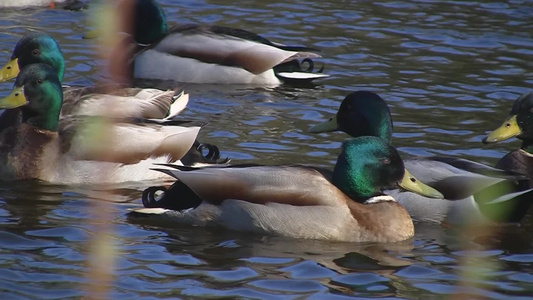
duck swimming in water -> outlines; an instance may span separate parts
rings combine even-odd
[[[403,186],[410,189],[414,183],[405,179],[405,167],[396,149],[380,138],[366,136],[345,141],[333,171],[305,166],[271,166],[249,165],[199,169],[169,165],[154,169],[177,178],[176,182],[168,189],[161,187],[148,188],[142,195],[145,208],[132,210],[132,216],[143,216],[170,222],[204,226],[224,227],[235,230],[300,238],[358,242],[394,242],[408,239],[414,235],[414,226],[408,213],[393,197],[384,194],[383,190]],[[165,192],[157,201],[155,194],[160,190]]]
[[[218,26],[190,24],[169,27],[164,12],[155,0],[132,0],[121,2],[119,12],[132,12],[132,15],[121,15],[123,31],[130,35],[119,42],[120,46],[114,52],[112,56],[119,65],[127,65],[129,70],[125,73],[130,74],[132,78],[170,80],[181,82],[200,83],[270,85],[278,85],[284,82],[309,82],[315,79],[329,77],[320,71],[313,73],[314,64],[312,59],[320,57],[315,49],[302,46],[289,46],[273,42],[261,36],[245,30]],[[310,65],[308,69],[302,68],[301,63]]]

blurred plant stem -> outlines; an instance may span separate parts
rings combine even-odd
[[[95,229],[95,233],[90,241],[88,258],[88,271],[87,275],[88,283],[86,293],[88,299],[102,299],[109,298],[114,278],[114,269],[117,252],[113,243],[114,235],[112,205],[115,195],[111,192],[107,192],[105,198],[110,201],[93,201],[91,224]],[[118,37],[118,33],[124,21],[120,16],[128,15],[128,10],[131,6],[129,1],[120,6],[120,14],[117,6],[119,1],[101,1],[93,13],[92,20],[96,27],[96,32],[101,33],[100,38],[94,41],[99,43],[100,55],[110,64],[104,68],[110,68],[111,79],[104,85],[108,90],[104,92],[112,92],[119,80],[114,74],[123,75],[126,71],[124,65],[112,63],[114,51],[121,41]],[[89,143],[96,145],[113,143],[109,134],[113,125],[111,121],[102,119],[93,121],[98,123],[88,125],[93,134]],[[97,176],[104,178],[109,175],[109,169],[100,169]],[[99,193],[98,197],[101,198],[103,194]],[[104,156],[101,160],[107,160]]]

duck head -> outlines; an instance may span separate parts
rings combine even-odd
[[[504,121],[502,125],[485,137],[482,142],[486,144],[500,142],[515,137],[522,140],[526,147],[533,144],[533,92],[529,92],[519,97],[515,102],[511,110],[509,117]]]
[[[42,63],[50,65],[56,71],[59,80],[63,80],[65,65],[63,54],[56,40],[49,35],[42,33],[32,33],[21,38],[15,47],[10,60],[0,71],[0,81],[6,81],[17,77],[20,71],[28,65],[38,63]]]
[[[317,133],[335,131],[342,131],[353,137],[364,136],[375,136],[380,137],[386,141],[390,142],[392,138],[393,127],[391,115],[388,107],[385,101],[378,95],[372,92],[364,91],[359,91],[348,94],[342,102],[336,115],[325,122],[316,125],[311,128],[309,132]]]
[[[124,0],[119,5],[119,11],[124,12],[122,15],[122,30],[127,33],[131,34],[136,42],[140,44],[150,44],[156,42],[168,33],[168,27],[165,15],[160,5],[155,0]]]
[[[0,100],[0,108],[7,109],[21,108],[22,122],[44,130],[54,131],[58,131],[59,117],[63,101],[61,83],[54,69],[46,64],[41,63],[28,65],[22,70],[17,78],[12,93],[8,96]]]
[[[424,193],[409,176],[410,174],[405,172],[404,164],[397,150],[392,146],[381,138],[369,136],[364,136],[348,140],[344,142],[333,173],[332,182],[349,197],[357,201],[361,201],[369,199],[376,196],[383,195],[383,190],[389,189],[402,188],[424,195]]]

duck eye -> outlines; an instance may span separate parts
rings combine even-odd
[[[36,82],[38,83],[36,84],[42,84],[43,82],[43,80],[42,79],[38,79]]]
[[[39,49],[33,49],[32,52],[32,54],[36,56],[40,54],[40,53]]]
[[[385,165],[390,164],[391,162],[389,158],[383,158],[381,161],[382,164]]]

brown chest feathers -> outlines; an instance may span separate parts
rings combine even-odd
[[[1,166],[0,175],[0,180],[8,180],[31,179],[38,178],[41,173],[44,160],[55,160],[55,156],[49,153],[57,139],[57,132],[44,131],[25,124],[18,125],[7,128],[0,133],[0,162]]]
[[[385,242],[392,242],[405,240],[414,236],[414,225],[409,214],[399,203],[390,201],[371,204],[361,204],[353,202],[349,204],[353,216],[362,227],[374,236],[380,241]]]

